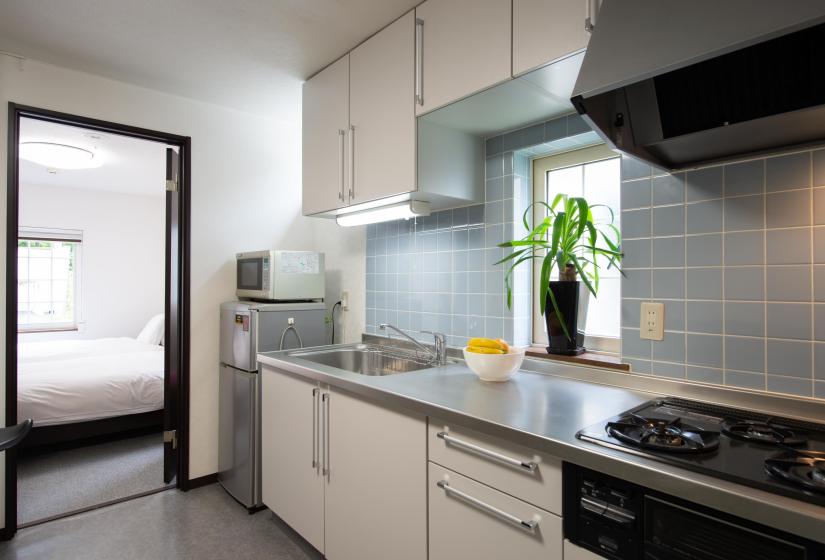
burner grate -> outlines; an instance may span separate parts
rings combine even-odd
[[[810,491],[825,493],[825,452],[791,450],[787,450],[766,459],[764,464],[766,472],[773,477],[790,483]]]
[[[789,446],[793,447],[805,445],[809,441],[807,437],[782,424],[777,423],[771,418],[764,420],[747,420],[739,418],[731,418],[722,422],[721,429],[722,433],[732,438],[745,441],[775,446]]]
[[[653,450],[677,453],[699,453],[711,451],[718,447],[718,432],[707,431],[684,423],[678,417],[670,420],[655,418],[645,418],[631,412],[617,421],[607,423],[605,428],[608,435],[622,442],[638,447]]]

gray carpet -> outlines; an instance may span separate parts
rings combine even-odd
[[[167,559],[228,560],[320,560],[320,555],[267,510],[251,515],[218,485],[211,485],[184,493],[177,490],[169,490],[21,530],[11,542],[0,543],[0,557],[4,560],[39,559],[82,560],[163,560]]]
[[[131,496],[163,487],[163,451],[162,434],[158,433],[69,450],[58,451],[44,455],[20,458],[18,469],[18,523],[22,524],[106,502]]]

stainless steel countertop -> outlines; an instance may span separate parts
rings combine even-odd
[[[365,376],[291,357],[286,351],[258,354],[262,364],[393,406],[454,422],[552,454],[562,459],[722,511],[825,544],[825,508],[701,474],[579,440],[575,436],[577,431],[656,397],[667,395],[700,398],[690,394],[695,388],[634,375],[547,361],[525,361],[524,369],[506,383],[483,383],[462,363],[382,377]],[[825,409],[818,404],[706,387],[702,400],[774,412],[796,404],[798,417],[813,418]],[[645,379],[655,392],[639,390],[638,385]]]

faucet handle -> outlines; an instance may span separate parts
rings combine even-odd
[[[424,330],[420,333],[433,335],[435,342],[434,341],[436,359],[439,364],[446,364],[447,345],[446,344],[446,334],[428,330]]]
[[[443,333],[434,331],[426,330],[421,330],[423,331],[419,331],[423,334],[428,334],[433,335],[435,339],[441,342],[445,342],[446,340],[446,335]]]

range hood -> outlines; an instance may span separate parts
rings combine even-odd
[[[571,97],[575,108],[609,145],[662,169],[673,170],[791,147],[825,142],[825,0],[604,0]]]

